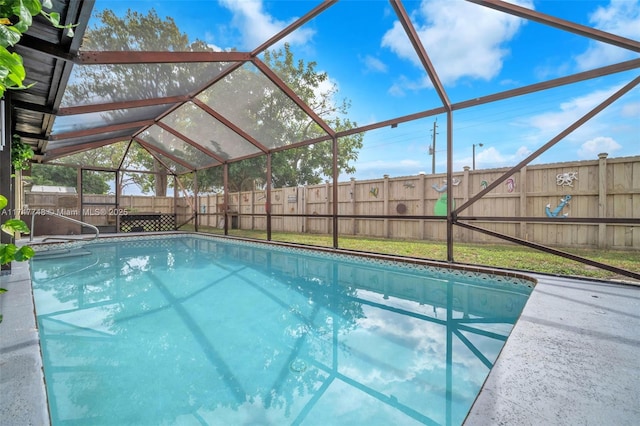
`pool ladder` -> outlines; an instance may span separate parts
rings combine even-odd
[[[95,235],[89,239],[82,237],[74,237],[70,236],[60,237],[55,237],[55,236],[44,238],[42,242],[49,240],[76,241],[91,241],[97,239],[99,236],[99,229],[95,226],[54,212],[46,210],[42,210],[39,214],[47,215],[51,215],[71,222],[83,226],[91,228],[95,231]],[[30,232],[30,241],[34,241],[33,240],[35,221],[36,214],[33,214],[32,216]]]

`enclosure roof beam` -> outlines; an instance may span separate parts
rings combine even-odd
[[[570,32],[602,42],[640,53],[640,42],[593,28],[555,17],[514,4],[505,2],[500,0],[467,0],[467,1],[493,9],[529,20]]]
[[[152,125],[155,120],[141,120],[141,121],[122,123],[94,128],[86,129],[53,135],[48,139],[51,141],[55,141],[101,134],[110,132]]]
[[[108,145],[114,143],[123,141],[123,137],[114,138],[87,143],[80,145],[70,145],[57,148],[51,150],[47,150],[44,156],[44,162],[49,162],[57,158],[97,148]]]
[[[134,140],[130,139],[127,144],[125,151],[121,158],[117,168],[119,172],[122,167],[125,161],[125,160],[129,154],[133,141]]]
[[[403,27],[421,62],[436,90],[444,106],[449,110],[451,104],[444,88],[432,63],[429,58],[427,53],[402,3],[398,0],[389,0],[396,13]]]
[[[317,138],[294,143],[271,149],[271,153],[279,152],[284,151],[291,149],[305,146],[312,145],[322,142],[328,141],[334,138],[331,136],[324,136]],[[338,138],[338,136],[335,137]]]
[[[170,175],[175,176],[176,174],[174,173],[169,169],[161,162],[162,166],[166,169],[166,172],[161,172],[146,170],[123,169],[122,168],[117,170],[118,171],[126,173],[152,174],[155,175]],[[150,152],[149,155],[153,155]]]
[[[242,62],[251,60],[250,54],[245,52],[187,52],[165,51],[80,51],[75,62],[81,65],[88,65],[137,64],[185,63],[204,62],[211,63],[220,62]]]
[[[176,96],[155,98],[135,100],[115,102],[74,106],[60,108],[57,113],[58,116],[64,116],[89,113],[126,109],[151,106],[166,104],[170,104],[188,101],[189,97],[185,95]]]
[[[458,110],[506,99],[550,89],[599,77],[640,68],[640,58],[627,61],[583,72],[530,85],[464,101],[456,103],[452,105],[452,110]]]

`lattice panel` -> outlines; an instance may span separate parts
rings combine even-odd
[[[130,214],[120,217],[120,232],[147,232],[172,231],[176,229],[176,219],[174,214]]]

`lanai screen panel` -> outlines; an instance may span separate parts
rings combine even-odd
[[[89,147],[94,147],[93,144],[105,145],[109,143],[100,144],[101,141],[107,141],[116,139],[125,140],[129,140],[131,135],[138,127],[133,128],[128,128],[114,131],[64,139],[49,141],[47,147],[47,154],[60,148],[75,147],[79,149],[86,149]]]
[[[268,148],[276,148],[328,135],[318,126],[314,124],[312,118],[302,109],[275,84],[251,63],[247,63],[204,91],[196,97],[240,128],[260,143]]]
[[[218,161],[173,135],[158,126],[153,126],[140,134],[138,138],[155,147],[159,150],[177,158],[187,164],[191,165],[195,169],[203,168],[213,166],[219,164]]]
[[[161,122],[169,126],[225,160],[230,160],[237,158],[259,153],[261,150],[192,102],[188,102],[183,105],[162,119]]]
[[[64,133],[126,123],[145,120],[152,120],[161,114],[169,108],[172,104],[163,104],[151,106],[120,109],[80,114],[66,115],[58,116],[55,121],[53,128],[52,134],[64,134]]]
[[[114,170],[118,168],[122,160],[127,147],[129,143],[128,141],[123,141],[80,152],[55,159],[52,163],[57,163],[89,167],[97,167]]]
[[[158,150],[153,148],[149,148],[149,153],[161,162],[164,166],[168,168],[168,170],[177,175],[184,174],[191,172],[191,170],[168,157]]]
[[[127,101],[153,99],[172,96],[184,95],[201,87],[204,82],[215,78],[226,64],[222,63],[186,63],[174,64],[163,64],[85,65],[74,67],[60,107],[65,107]]]

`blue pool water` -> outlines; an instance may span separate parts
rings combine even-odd
[[[52,424],[115,425],[361,425],[461,424],[533,288],[530,282],[462,273],[453,273],[417,265],[412,266],[339,255],[195,236],[127,240],[122,237],[115,242],[86,245],[82,256],[59,259],[33,259],[31,268]]]

